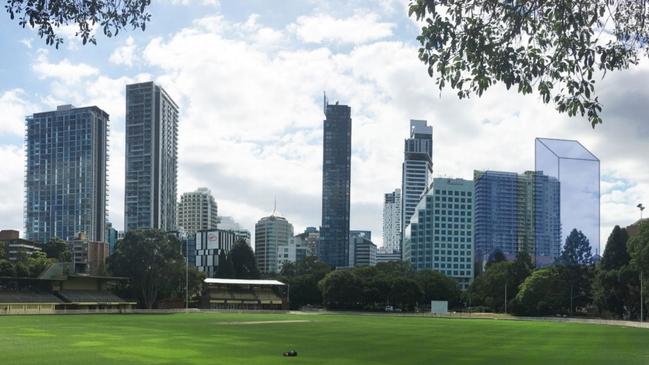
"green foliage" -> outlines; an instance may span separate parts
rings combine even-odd
[[[6,246],[5,242],[0,241],[0,259],[6,259],[7,257]]]
[[[132,294],[137,296],[141,304],[146,308],[150,309],[161,299],[174,296],[179,297],[183,291],[185,276],[185,258],[180,254],[181,244],[176,238],[166,233],[155,230],[132,230],[127,233],[125,237],[116,244],[115,252],[108,259],[109,270],[116,276],[129,277],[128,289]]]
[[[329,265],[321,261],[316,256],[309,256],[295,263],[285,263],[280,273],[279,279],[289,285],[290,304],[292,309],[298,309],[306,305],[322,305],[322,295],[318,286],[318,282],[324,278],[332,269]]]
[[[564,281],[558,267],[551,267],[538,270],[531,274],[523,283],[515,299],[516,304],[514,307],[517,314],[539,316],[559,314],[565,313],[569,304],[566,300],[566,293],[569,289]]]
[[[509,271],[510,271],[511,263],[505,261],[491,264],[484,273],[474,279],[469,288],[469,296],[472,306],[482,306],[487,307],[496,312],[502,312],[505,308],[505,290],[507,290],[508,301],[513,298],[516,288],[513,286]]]
[[[147,10],[151,0],[110,1],[106,0],[89,0],[81,2],[69,0],[6,0],[5,8],[11,19],[17,19],[20,26],[24,27],[28,25],[33,28],[38,29],[38,33],[41,38],[45,38],[46,44],[58,47],[63,41],[62,37],[57,34],[63,26],[74,25],[78,27],[76,35],[81,37],[83,44],[90,43],[97,44],[93,29],[97,26],[101,28],[107,37],[115,36],[123,29],[130,25],[133,29],[140,28],[145,31],[146,24],[151,17]]]
[[[27,265],[29,273],[29,276],[34,277],[38,277],[51,263],[44,252],[34,252],[27,260]]]
[[[573,229],[567,238],[560,256],[557,261],[558,264],[562,266],[569,266],[588,265],[592,264],[592,250],[588,238],[580,231]]]
[[[601,268],[604,270],[620,269],[621,268],[629,263],[630,257],[627,248],[627,242],[629,238],[628,234],[625,229],[616,225],[608,239],[600,264]]]
[[[43,245],[43,250],[48,258],[52,258],[57,260],[60,262],[68,262],[71,260],[72,256],[69,246],[66,242],[57,238],[52,238],[47,244]]]
[[[4,259],[0,259],[0,276],[12,277],[16,275],[15,269],[13,264],[9,261]]]
[[[638,234],[634,235],[628,242],[628,248],[631,259],[631,263],[636,269],[644,274],[645,278],[649,278],[649,222],[644,221],[641,225]]]
[[[232,277],[240,279],[258,279],[260,275],[256,265],[256,261],[254,253],[248,244],[243,241],[237,241],[228,254],[228,260],[232,264],[226,264],[232,266]]]
[[[329,308],[338,309],[359,309],[361,306],[361,293],[362,283],[352,270],[347,269],[333,271],[326,275],[319,283],[319,287],[321,291],[323,299],[323,303]]]
[[[399,277],[392,281],[390,289],[390,296],[392,303],[405,310],[411,310],[416,306],[422,295],[422,291],[415,280],[409,278]]]
[[[216,274],[217,278],[234,278],[234,267],[232,261],[228,259],[227,255],[224,250],[220,250],[218,257],[218,264]]]
[[[610,71],[625,69],[638,62],[638,55],[649,50],[649,24],[646,20],[649,12],[644,0],[574,0],[561,2],[540,0],[411,0],[408,14],[425,23],[417,39],[420,43],[419,57],[428,67],[428,72],[440,89],[447,87],[456,90],[459,98],[467,98],[473,94],[480,96],[491,86],[502,82],[508,90],[513,87],[521,94],[538,93],[544,103],[553,102],[557,110],[570,116],[585,115],[593,127],[602,122],[600,115],[602,107],[595,92],[596,80]],[[612,31],[612,36],[602,29],[608,26]]]
[[[25,262],[19,261],[14,265],[15,271],[16,278],[17,277],[29,277],[30,275],[30,268]]]
[[[421,301],[425,304],[427,304],[434,300],[446,300],[451,308],[458,306],[460,304],[461,292],[458,284],[454,279],[450,278],[439,272],[431,270],[423,270],[415,273],[415,279],[421,289],[422,293]]]

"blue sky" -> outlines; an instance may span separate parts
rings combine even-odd
[[[0,228],[22,228],[23,128],[25,115],[55,108],[57,104],[96,105],[111,114],[111,139],[109,219],[120,229],[123,224],[124,136],[124,87],[127,83],[151,79],[163,85],[181,107],[179,149],[179,194],[203,186],[211,189],[219,205],[219,214],[232,216],[251,231],[256,220],[272,211],[275,196],[280,210],[298,231],[320,224],[322,93],[352,107],[353,129],[352,186],[352,229],[370,229],[380,245],[382,194],[400,186],[403,140],[408,134],[408,119],[427,119],[434,127],[434,176],[472,178],[474,168],[521,172],[534,168],[534,137],[576,138],[602,160],[602,242],[614,224],[627,225],[639,217],[635,205],[649,197],[647,164],[649,125],[643,106],[648,98],[649,65],[645,61],[630,70],[607,75],[598,90],[605,107],[605,124],[593,130],[584,119],[562,116],[534,96],[522,96],[495,86],[482,97],[459,101],[451,92],[439,92],[417,58],[417,25],[407,17],[407,0],[343,1],[227,1],[179,0],[153,2],[151,20],[145,32],[129,30],[109,39],[98,33],[98,45],[81,45],[72,28],[62,29],[67,41],[58,49],[45,45],[35,32],[7,19],[0,23],[0,42],[3,51],[0,60],[0,157],[6,163],[0,179]]]

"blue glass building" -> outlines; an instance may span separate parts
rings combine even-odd
[[[72,240],[82,231],[90,241],[104,241],[106,228],[106,186],[107,140],[109,117],[107,113],[95,106],[79,108],[67,105],[57,107],[56,111],[37,113],[26,118],[26,136],[25,219],[25,231],[27,239],[44,243],[55,237],[65,240]]]
[[[573,229],[581,231],[587,236],[593,248],[600,250],[600,162],[597,157],[577,141],[545,138],[537,138],[535,142],[535,169],[542,172],[546,175],[557,178],[561,185],[561,222],[563,229],[562,243],[566,238]]]
[[[513,259],[519,251],[526,251],[536,259],[537,265],[544,265],[552,262],[559,254],[561,242],[560,202],[560,185],[558,180],[538,172],[528,171],[523,174],[492,171],[476,171],[474,175],[475,191],[475,253],[477,261],[484,263],[498,250],[505,254],[509,259]]]
[[[318,249],[320,259],[327,263],[336,267],[349,267],[350,195],[351,153],[351,108],[346,105],[339,105],[336,101],[335,105],[330,105],[325,97],[324,111],[327,118],[324,120],[323,163],[322,207],[322,224],[320,232],[320,243]]]

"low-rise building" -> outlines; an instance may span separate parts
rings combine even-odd
[[[42,251],[42,248],[37,244],[31,241],[19,238],[19,232],[16,230],[2,230],[0,233],[0,248],[4,249],[7,259],[12,262],[19,261],[32,255],[33,253]]]
[[[109,244],[105,242],[89,241],[83,233],[80,233],[76,240],[66,241],[71,254],[71,258],[72,272],[80,274],[101,275],[105,274],[106,270],[105,266],[107,257],[109,256]]]
[[[350,233],[350,246],[349,250],[350,254],[350,264],[355,267],[360,266],[375,266],[377,262],[377,249],[375,244],[371,240],[371,231],[366,231],[352,230]]]

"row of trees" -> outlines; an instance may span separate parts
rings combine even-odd
[[[508,262],[497,256],[487,264],[486,271],[476,278],[466,294],[467,302],[484,310],[499,311],[510,311],[516,314],[525,315],[586,314],[619,319],[638,319],[640,315],[640,274],[646,275],[649,268],[649,222],[641,226],[638,234],[630,239],[625,229],[616,226],[610,236],[601,261],[597,263],[592,262],[590,242],[581,232],[573,230],[569,236],[560,257],[554,265],[536,270],[527,254],[521,253],[514,262]]]

